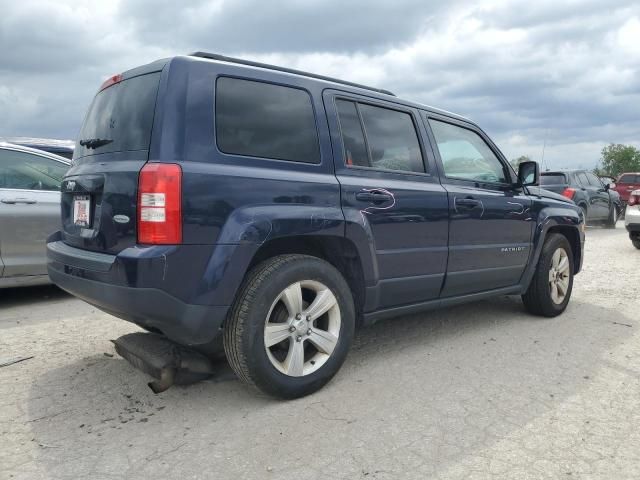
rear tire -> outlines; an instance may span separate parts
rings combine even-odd
[[[633,245],[636,249],[640,249],[640,239],[632,239],[632,243]]]
[[[541,316],[554,317],[562,313],[566,308],[572,292],[574,266],[572,249],[566,237],[560,234],[550,233],[546,239],[532,280],[526,292],[522,297],[525,307],[530,313]]]
[[[287,399],[302,397],[320,389],[335,375],[345,360],[354,334],[355,320],[354,303],[349,286],[339,271],[330,264],[318,258],[302,255],[280,255],[267,260],[255,267],[248,275],[240,291],[224,328],[224,349],[231,367],[242,381],[272,396]]]
[[[586,227],[587,223],[587,208],[583,205],[579,205],[579,207],[582,211],[584,219],[584,223]]]

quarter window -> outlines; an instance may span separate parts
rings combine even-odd
[[[216,97],[216,131],[218,148],[225,153],[309,163],[320,163],[319,145],[314,114],[309,94],[303,90],[260,82],[223,77],[217,80]]]
[[[64,175],[69,167],[62,163],[37,155],[5,149],[0,149],[0,188],[11,189],[54,191],[59,191],[62,179]]]
[[[492,183],[507,183],[507,179],[504,166],[482,138],[474,131],[444,122],[433,120],[429,121],[434,134],[446,176],[452,178]]]
[[[395,110],[343,100],[336,101],[341,128],[346,165],[371,168],[381,170],[404,171],[422,173],[426,172],[416,130],[411,115],[407,113]]]

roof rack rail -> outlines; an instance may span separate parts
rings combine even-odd
[[[363,85],[322,75],[307,72],[299,70],[262,63],[211,53],[198,51],[188,54],[188,56],[192,56],[227,62],[262,68],[309,77],[332,82],[368,90],[387,95],[395,96],[395,94],[387,90]]]

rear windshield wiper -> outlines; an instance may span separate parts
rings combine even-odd
[[[107,139],[94,138],[92,139],[88,139],[80,140],[79,143],[82,146],[91,149],[95,149],[113,142],[113,140]]]

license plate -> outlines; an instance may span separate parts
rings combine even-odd
[[[91,218],[90,206],[90,196],[86,195],[80,196],[75,196],[73,202],[73,223],[78,226],[85,227],[89,227]]]

